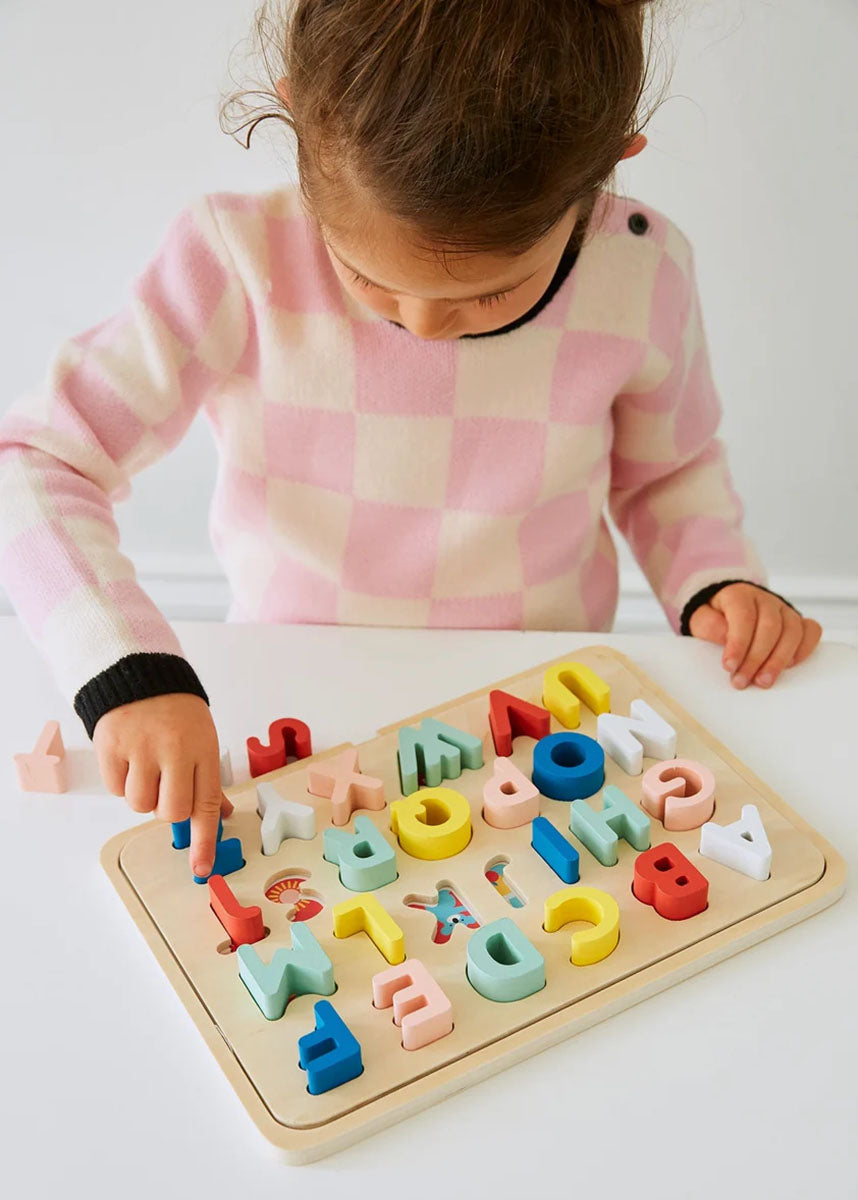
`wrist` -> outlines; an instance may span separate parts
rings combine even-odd
[[[73,707],[84,724],[88,736],[91,740],[98,720],[107,712],[122,705],[154,696],[178,693],[186,693],[200,696],[208,705],[209,699],[197,675],[188,661],[178,655],[159,652],[140,652],[126,655],[91,679],[76,694]]]

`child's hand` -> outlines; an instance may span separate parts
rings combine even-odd
[[[808,657],[820,640],[822,628],[815,620],[803,617],[777,597],[749,583],[734,583],[721,588],[708,603],[700,605],[691,616],[689,627],[693,636],[725,645],[722,664],[731,675],[734,687],[742,688],[752,681],[763,688],[771,686],[784,668],[793,666]]]
[[[105,713],[97,722],[92,739],[105,785],[112,794],[123,796],[135,812],[152,812],[161,820],[176,822],[191,818],[190,864],[195,876],[208,876],[213,866],[219,817],[231,815],[234,807],[221,790],[218,738],[209,708],[203,699],[191,694],[169,694],[134,701]]]

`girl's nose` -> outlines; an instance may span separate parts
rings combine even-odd
[[[455,324],[456,312],[446,304],[416,299],[409,299],[399,301],[399,313],[401,322],[413,335],[427,339],[440,338],[449,335]]]

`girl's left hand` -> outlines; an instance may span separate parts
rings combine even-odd
[[[764,688],[772,685],[784,668],[794,666],[809,656],[820,640],[822,629],[817,621],[802,616],[778,598],[752,584],[742,582],[724,586],[706,603],[697,608],[690,619],[689,628],[693,636],[724,645],[722,665],[731,675],[733,687],[744,688],[751,681]]]

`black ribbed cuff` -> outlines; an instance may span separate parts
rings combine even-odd
[[[198,677],[188,662],[180,656],[161,652],[138,652],[125,656],[93,678],[78,691],[73,702],[74,709],[83,723],[91,741],[97,721],[108,711],[133,701],[166,694],[181,693],[198,695],[208,704],[209,699]]]
[[[680,621],[680,635],[691,636],[690,625],[690,619],[696,609],[711,599],[719,590],[733,583],[748,583],[773,595],[798,612],[795,605],[779,594],[761,584],[749,580],[733,579],[711,584],[706,586],[689,599],[683,609]]]

